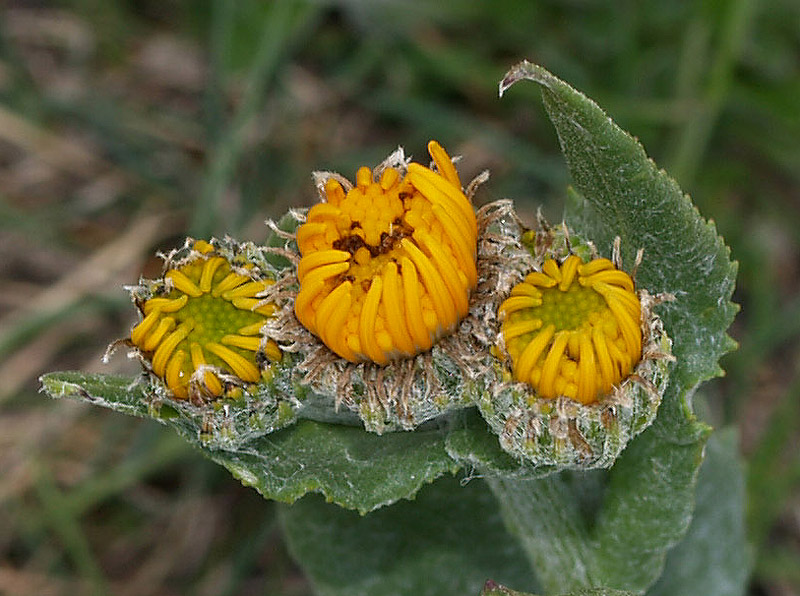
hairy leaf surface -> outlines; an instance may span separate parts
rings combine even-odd
[[[566,218],[571,227],[594,242],[602,254],[609,254],[615,237],[620,236],[625,266],[631,270],[638,249],[644,249],[644,259],[637,272],[637,285],[652,293],[671,293],[676,299],[662,305],[659,310],[673,344],[673,352],[677,360],[671,375],[667,409],[689,407],[688,400],[697,384],[722,373],[718,363],[720,357],[736,346],[726,332],[739,308],[731,300],[738,266],[730,261],[729,250],[713,224],[702,218],[688,196],[680,189],[675,181],[649,158],[640,143],[616,125],[598,105],[541,67],[524,61],[509,71],[500,86],[501,94],[518,80],[529,79],[541,85],[544,104],[557,132],[578,195],[573,195]]]
[[[462,485],[456,478],[442,478],[434,484],[423,488],[413,502],[404,502],[363,516],[326,504],[319,497],[309,496],[282,510],[282,519],[290,548],[311,579],[318,593],[328,596],[389,596],[404,595],[457,596],[476,595],[489,577],[526,590],[534,587],[533,575],[516,541],[505,531],[491,494],[479,479]]]
[[[577,191],[571,194],[567,223],[579,233],[595,242],[601,253],[609,257],[615,236],[620,236],[624,261],[630,271],[638,248],[644,249],[644,259],[637,272],[637,285],[653,294],[669,293],[676,299],[659,307],[677,359],[657,418],[653,426],[634,439],[610,471],[602,488],[601,504],[587,519],[577,507],[595,479],[592,475],[523,480],[499,476],[488,479],[501,504],[507,526],[519,536],[548,593],[601,585],[643,593],[660,575],[668,549],[681,539],[690,523],[694,502],[694,487],[709,429],[694,418],[690,398],[699,383],[720,373],[718,358],[734,346],[726,331],[737,309],[731,301],[737,267],[729,260],[729,251],[711,223],[706,222],[674,181],[648,158],[640,144],[615,124],[595,103],[539,66],[525,62],[513,68],[500,84],[501,94],[518,80],[529,79],[541,85],[545,107],[556,129]]]
[[[54,397],[69,397],[84,400],[132,415],[151,417],[174,429],[211,459],[227,468],[242,482],[257,489],[266,498],[290,502],[309,492],[320,492],[329,500],[345,507],[365,512],[413,496],[420,487],[449,472],[455,472],[460,466],[445,451],[446,429],[436,427],[411,433],[396,433],[380,436],[365,432],[362,428],[303,420],[282,430],[253,436],[230,449],[210,448],[196,422],[164,402],[155,407],[149,384],[137,382],[132,378],[76,373],[52,373],[42,377],[43,389]]]
[[[751,564],[744,521],[745,493],[744,469],[740,460],[736,428],[725,428],[711,436],[708,442],[705,459],[699,473],[697,488],[697,502],[693,518],[685,538],[668,553],[664,572],[654,586],[647,592],[648,596],[740,596],[745,593]]]

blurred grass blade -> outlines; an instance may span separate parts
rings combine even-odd
[[[692,112],[680,131],[680,136],[673,156],[669,163],[672,174],[684,184],[691,184],[699,167],[703,162],[703,158],[720,114],[731,88],[734,70],[740,52],[746,40],[752,13],[756,3],[751,0],[734,0],[719,4],[728,13],[721,17],[722,28],[717,37],[719,41],[714,54],[708,75],[709,79],[705,89],[701,94],[700,103]],[[682,64],[683,70],[694,68],[697,61],[696,54],[687,54]],[[697,28],[687,27],[687,35],[696,33]]]
[[[633,596],[632,592],[601,588],[591,588],[573,591],[566,594],[561,594],[558,596]],[[535,595],[512,590],[504,586],[498,585],[493,581],[488,581],[480,596],[535,596]]]
[[[774,411],[755,451],[751,454],[748,472],[748,524],[750,538],[756,547],[762,547],[767,541],[769,531],[778,519],[800,483],[796,474],[791,473],[792,467],[800,467],[800,459],[795,444],[797,436],[797,422],[800,417],[800,375],[796,375],[793,381],[786,390],[780,402]]]
[[[224,130],[226,122],[225,113],[226,95],[228,80],[227,72],[229,67],[232,41],[234,36],[234,13],[236,9],[236,4],[227,0],[213,0],[211,10],[211,29],[209,37],[210,52],[209,63],[209,78],[204,97],[204,108],[207,132],[209,141],[214,145],[219,142]]]
[[[224,194],[234,175],[249,132],[264,101],[269,81],[273,78],[288,45],[294,36],[298,27],[312,11],[306,3],[289,0],[278,0],[272,4],[271,8],[264,18],[263,29],[258,46],[255,51],[245,84],[244,93],[236,112],[210,152],[208,168],[200,197],[195,207],[189,233],[198,238],[208,237],[213,233],[220,233],[225,230],[220,227],[221,207]],[[230,35],[235,29],[228,25],[221,33]],[[226,47],[223,39],[215,42],[220,49]]]
[[[196,458],[196,454],[185,441],[174,435],[161,433],[154,445],[131,455],[131,457],[117,465],[111,467],[104,473],[92,477],[74,488],[64,499],[63,507],[77,517],[102,502],[132,486],[139,484],[145,479],[181,461]]]
[[[109,593],[104,574],[98,563],[84,534],[79,521],[69,508],[64,506],[65,497],[57,487],[49,471],[40,466],[35,489],[45,518],[58,538],[62,542],[65,552],[69,555],[79,572],[92,588],[92,594],[99,596]]]
[[[15,311],[0,319],[0,356],[4,356],[13,349],[17,349],[31,330],[37,330],[73,307],[88,295],[98,294],[107,289],[112,281],[136,264],[159,237],[168,223],[163,218],[153,215],[145,215],[131,223],[128,231],[97,250],[78,267],[67,273],[57,282],[30,299],[22,311]]]

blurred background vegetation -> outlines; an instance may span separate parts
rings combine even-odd
[[[800,140],[800,4],[795,0],[698,0],[683,2],[574,0],[368,1],[271,2],[250,0],[6,0],[0,14],[0,595],[107,593],[137,595],[310,594],[310,587],[287,554],[274,518],[275,508],[157,425],[74,403],[54,402],[37,393],[39,373],[60,369],[134,373],[137,367],[118,352],[106,366],[100,361],[108,342],[127,334],[136,317],[122,286],[161,272],[154,252],[177,246],[184,236],[231,235],[243,240],[264,240],[264,219],[315,200],[310,171],[330,168],[351,177],[358,166],[375,164],[398,145],[423,162],[427,139],[436,138],[453,154],[463,155],[460,169],[466,181],[487,167],[493,176],[479,194],[479,202],[511,196],[530,219],[540,204],[551,219],[559,219],[568,175],[534,85],[516,87],[500,102],[496,85],[508,67],[523,58],[539,63],[599,102],[690,193],[704,215],[714,219],[741,264],[736,300],[743,306],[732,332],[742,347],[723,361],[728,376],[705,387],[702,409],[715,426],[738,425],[743,456],[749,462],[749,531],[756,563],[750,595],[800,594]]]

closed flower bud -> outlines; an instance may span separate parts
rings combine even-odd
[[[165,383],[170,398],[201,403],[229,395],[233,388],[257,383],[270,374],[270,364],[281,360],[282,354],[275,341],[261,334],[265,324],[275,311],[275,306],[261,297],[274,282],[247,261],[234,262],[210,243],[203,241],[189,242],[183,259],[168,258],[162,279],[144,282],[133,290],[134,300],[141,313],[142,320],[132,328],[128,342],[135,347],[151,372]]]
[[[523,281],[512,288],[510,295],[500,306],[501,336],[506,349],[511,356],[514,379],[529,384],[540,398],[551,399],[563,396],[585,404],[596,403],[629,376],[642,357],[641,305],[630,276],[616,267],[609,259],[597,258],[586,263],[577,255],[571,254],[561,261],[547,257],[540,270],[529,273]]]
[[[654,297],[635,284],[635,271],[641,252],[631,274],[622,268],[618,238],[611,259],[599,257],[594,246],[563,229],[552,229],[541,221],[540,230],[522,235],[530,250],[518,278],[507,287],[497,315],[497,343],[492,352],[498,357],[497,369],[502,380],[479,401],[483,416],[500,438],[502,447],[512,454],[537,464],[581,468],[610,466],[629,440],[653,421],[667,382],[671,343],[652,307],[669,296]]]

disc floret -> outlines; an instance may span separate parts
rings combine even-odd
[[[528,274],[524,281],[513,288],[509,297],[500,306],[502,340],[511,359],[514,379],[532,386],[540,398],[552,399],[562,396],[587,404],[596,402],[629,376],[642,357],[641,306],[631,277],[607,259],[597,258],[586,263],[573,253],[561,262],[553,258],[546,258],[540,270]]]
[[[437,339],[452,332],[468,312],[470,294],[476,286],[477,223],[471,202],[463,192],[459,178],[450,158],[438,143],[432,141],[427,145],[437,171],[412,163],[386,167],[377,173],[364,166],[357,171],[355,187],[333,176],[324,183],[323,201],[310,209],[305,223],[297,229],[296,240],[301,259],[296,271],[300,286],[293,311],[301,324],[319,338],[336,354],[352,362],[372,362],[382,365],[429,350]]]
[[[262,336],[262,328],[275,310],[275,306],[258,297],[274,282],[258,275],[251,266],[237,267],[206,241],[195,241],[188,259],[167,269],[163,281],[154,285],[155,289],[149,297],[135,299],[144,318],[132,329],[129,341],[150,364],[151,371],[164,381],[172,395],[178,399],[199,398],[215,398],[224,395],[226,382],[255,383],[262,379],[261,362],[280,362],[281,352],[275,342]]]

